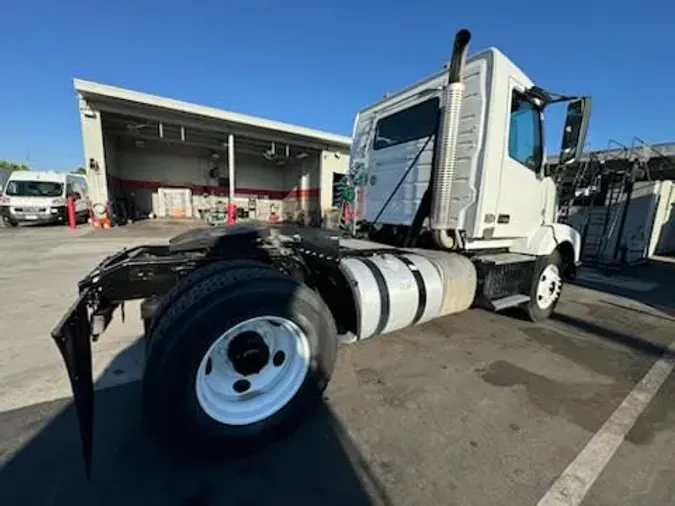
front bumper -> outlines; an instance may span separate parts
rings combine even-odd
[[[59,222],[66,221],[67,211],[65,206],[58,206],[32,209],[16,208],[9,206],[0,206],[0,216],[7,219],[17,222],[36,222],[40,223]]]

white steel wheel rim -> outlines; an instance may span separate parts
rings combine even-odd
[[[536,303],[541,309],[545,310],[552,306],[555,301],[559,298],[562,287],[562,283],[559,271],[558,266],[554,264],[549,264],[542,272],[538,282],[536,296],[537,298]]]
[[[207,415],[218,422],[229,425],[248,425],[267,419],[286,405],[300,389],[308,372],[310,359],[310,348],[308,338],[296,323],[285,318],[270,316],[265,316],[245,320],[228,330],[215,340],[203,357],[196,375],[195,388],[199,404]],[[241,371],[241,359],[232,360],[232,345],[238,346],[237,341],[245,333],[256,333],[268,349],[268,360],[257,372]],[[259,351],[253,351],[259,355],[264,355]]]

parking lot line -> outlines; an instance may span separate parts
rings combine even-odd
[[[593,484],[610,461],[630,430],[655,396],[660,388],[675,368],[675,358],[670,354],[657,360],[647,373],[628,395],[610,417],[559,477],[538,503],[538,506],[579,506]],[[675,341],[667,348],[671,351],[675,351]]]

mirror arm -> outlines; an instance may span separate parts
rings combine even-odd
[[[585,97],[577,96],[558,96],[558,97],[550,101],[547,105],[557,103],[565,102],[569,102],[580,99],[584,98]]]
[[[556,103],[564,102],[568,102],[579,99],[584,98],[580,96],[569,96],[556,93],[550,92],[538,86],[534,86],[525,91],[526,95],[539,100],[543,103],[543,107]]]

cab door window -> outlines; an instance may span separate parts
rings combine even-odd
[[[510,157],[534,171],[539,171],[543,156],[542,130],[540,113],[534,104],[523,94],[514,90],[512,94],[510,119],[508,153]]]

